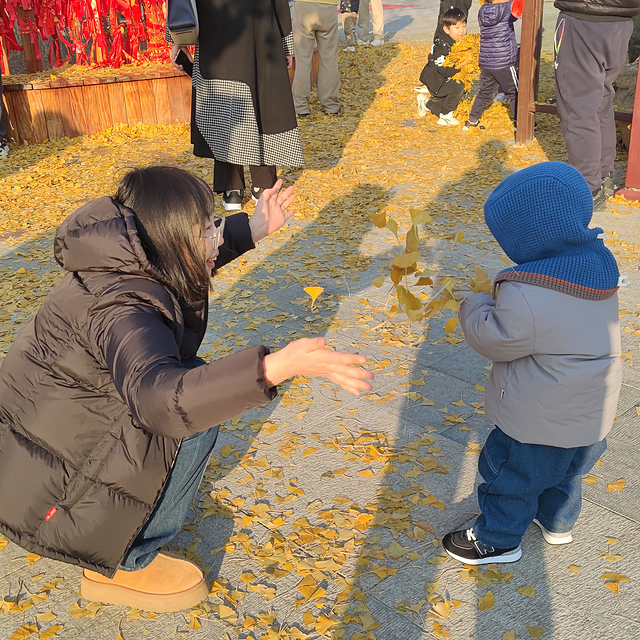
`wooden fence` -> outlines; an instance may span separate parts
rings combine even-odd
[[[117,123],[136,124],[169,124],[190,120],[192,88],[190,78],[178,70],[169,68],[143,74],[116,75],[107,77],[87,77],[80,79],[67,79],[59,78],[25,84],[11,84],[11,76],[5,77],[4,96],[7,111],[7,137],[10,142],[36,143],[68,137],[94,134],[106,129]],[[317,85],[318,67],[317,52],[314,52],[311,74],[312,87]],[[296,65],[290,72],[291,81]]]

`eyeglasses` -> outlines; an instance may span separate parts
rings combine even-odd
[[[205,232],[207,235],[204,236],[205,239],[213,240],[214,250],[219,246],[221,238],[223,237],[224,228],[226,219],[222,217],[212,217],[213,228]]]

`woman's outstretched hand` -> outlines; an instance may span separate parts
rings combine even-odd
[[[264,190],[257,202],[254,212],[249,221],[252,237],[254,244],[261,240],[281,227],[294,213],[287,210],[294,198],[293,190],[292,186],[281,192],[282,180],[279,179],[272,188]]]
[[[299,339],[289,344],[281,350],[266,356],[264,361],[265,377],[270,384],[274,386],[288,379],[298,375],[327,378],[347,391],[355,395],[359,395],[361,391],[370,391],[373,387],[368,381],[374,379],[374,374],[361,366],[367,361],[363,356],[330,350],[325,348],[326,344],[323,337]]]

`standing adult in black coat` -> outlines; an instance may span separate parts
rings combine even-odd
[[[188,609],[207,597],[208,587],[200,568],[186,560],[157,550],[179,533],[216,440],[218,424],[274,399],[277,384],[295,375],[325,376],[354,394],[369,388],[372,374],[361,368],[364,357],[325,350],[323,338],[296,340],[274,354],[263,346],[248,348],[207,364],[195,358],[207,327],[207,301],[211,272],[254,246],[256,242],[281,226],[291,214],[285,212],[292,199],[292,188],[278,194],[280,182],[263,194],[250,220],[243,212],[224,219],[213,217],[213,195],[206,183],[186,172],[166,166],[135,170],[124,178],[115,197],[103,197],[86,204],[62,223],[55,237],[55,257],[67,273],[48,294],[34,318],[21,329],[0,370],[0,533],[29,551],[84,567],[80,593],[88,599],[156,611]]]
[[[199,22],[199,42],[196,47],[193,70],[192,137],[195,156],[215,158],[213,186],[215,192],[223,194],[223,207],[229,211],[241,210],[245,186],[244,165],[249,166],[252,180],[252,196],[257,200],[263,188],[271,188],[277,180],[276,165],[305,166],[291,92],[288,70],[292,65],[293,39],[290,10],[287,0],[196,0]],[[180,48],[174,45],[172,55],[174,61]],[[190,57],[188,49],[184,46],[183,51]]]

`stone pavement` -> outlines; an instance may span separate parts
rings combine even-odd
[[[10,542],[0,553],[0,595],[6,604],[16,597],[24,612],[3,613],[9,607],[0,600],[0,640],[8,639],[25,625],[39,625],[14,638],[34,637],[60,624],[56,638],[105,640],[186,637],[196,639],[331,637],[337,617],[349,624],[337,637],[412,640],[435,638],[597,640],[640,637],[640,496],[638,485],[640,375],[635,358],[640,336],[640,295],[637,265],[640,209],[613,203],[593,221],[603,227],[631,285],[620,292],[624,361],[624,385],[609,448],[584,485],[584,503],[571,546],[549,547],[533,525],[523,540],[523,557],[518,563],[470,572],[443,556],[437,537],[472,522],[478,510],[475,493],[477,454],[491,427],[482,412],[482,391],[490,364],[461,341],[459,331],[445,330],[453,311],[445,309],[423,323],[408,323],[402,314],[390,317],[392,302],[388,277],[381,288],[374,284],[400,250],[390,232],[372,227],[367,216],[387,209],[392,218],[394,202],[418,202],[435,220],[420,227],[422,263],[440,277],[472,272],[477,264],[491,276],[505,265],[485,229],[466,210],[477,211],[497,180],[515,167],[499,165],[505,153],[500,141],[487,135],[483,148],[497,164],[495,181],[483,183],[477,170],[451,184],[427,145],[407,145],[396,152],[381,147],[378,159],[364,167],[358,186],[317,203],[316,219],[297,220],[217,278],[203,356],[214,357],[259,341],[277,347],[296,337],[323,333],[333,347],[366,354],[377,376],[373,395],[359,399],[338,391],[328,382],[299,379],[283,388],[277,402],[224,425],[191,518],[171,548],[206,567],[213,592],[208,602],[190,613],[152,615],[122,607],[101,607],[78,597],[80,571],[75,567],[32,557]],[[30,248],[4,246],[0,269],[42,269],[28,256]],[[384,123],[373,123],[389,137],[410,126],[410,95]],[[358,147],[327,171],[337,184],[358,155]],[[411,172],[417,166],[441,190],[432,198]],[[316,196],[304,190],[312,178],[301,178],[298,193],[305,206]],[[303,288],[312,285],[325,289],[313,306]],[[437,279],[428,296],[439,300],[446,283]],[[405,157],[404,179],[396,179],[398,157]],[[465,294],[466,284],[457,276],[456,295]],[[555,126],[551,116],[545,116],[540,130]],[[421,11],[433,11],[432,3],[422,3]],[[324,120],[309,123],[319,131]],[[431,131],[423,120],[421,136]],[[361,123],[371,127],[372,114]],[[323,173],[313,166],[308,175]]]

